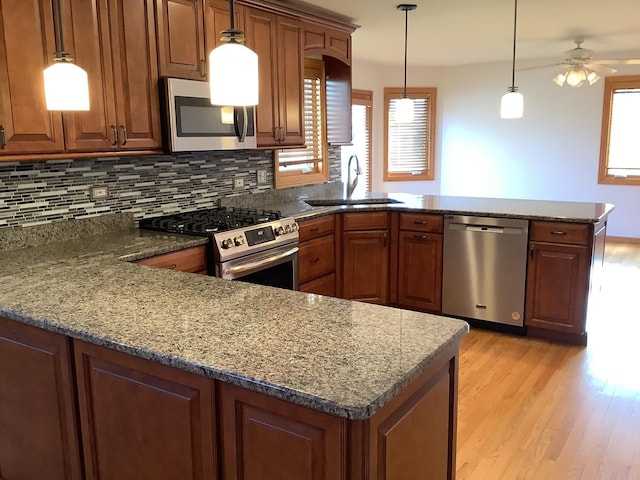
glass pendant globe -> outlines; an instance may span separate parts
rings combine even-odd
[[[412,99],[404,97],[400,99],[395,102],[395,118],[397,123],[412,123],[414,119],[414,103]]]
[[[258,74],[258,56],[252,50],[237,42],[230,42],[221,45],[210,52],[209,59],[209,79],[211,95],[211,101],[212,105],[229,106],[253,106],[258,104],[259,91]]]
[[[501,102],[501,118],[506,119],[522,118],[523,114],[523,95],[518,92],[514,91],[510,91],[502,97]]]
[[[63,111],[86,111],[90,109],[89,100],[88,77],[86,71],[71,62],[57,60],[54,64],[45,69],[43,73],[46,105],[48,110]]]
[[[586,75],[583,69],[579,69],[581,70],[575,69],[568,72],[566,79],[567,84],[573,87],[577,87],[581,86],[586,79]]]

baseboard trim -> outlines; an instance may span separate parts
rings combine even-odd
[[[606,238],[606,242],[619,243],[623,243],[640,244],[640,238],[630,237],[625,237],[611,236],[607,235]]]

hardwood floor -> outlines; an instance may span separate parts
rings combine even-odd
[[[607,244],[600,292],[590,308],[588,324],[589,344],[586,348],[551,344],[546,342],[475,329],[462,341],[460,362],[457,467],[457,480],[566,479],[597,479],[640,480],[640,244]]]

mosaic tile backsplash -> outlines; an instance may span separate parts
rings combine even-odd
[[[59,160],[29,163],[0,163],[0,226],[31,226],[60,220],[77,219],[124,212],[132,213],[136,219],[182,211],[214,207],[219,199],[230,196],[248,194],[273,189],[273,151],[229,151],[136,157],[101,158],[88,160]],[[340,147],[330,147],[330,180],[340,180]],[[97,188],[107,188],[107,198],[93,198],[92,192]],[[257,170],[266,170],[266,183],[257,184]],[[243,178],[244,187],[234,188],[234,179]]]

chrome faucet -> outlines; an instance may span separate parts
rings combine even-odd
[[[359,160],[356,154],[352,154],[348,161],[348,167],[347,190],[347,199],[351,198],[353,193],[356,188],[358,181],[358,176],[363,173],[360,166]],[[352,174],[352,161],[355,159],[356,164],[355,167],[355,176],[353,179],[351,178]]]

